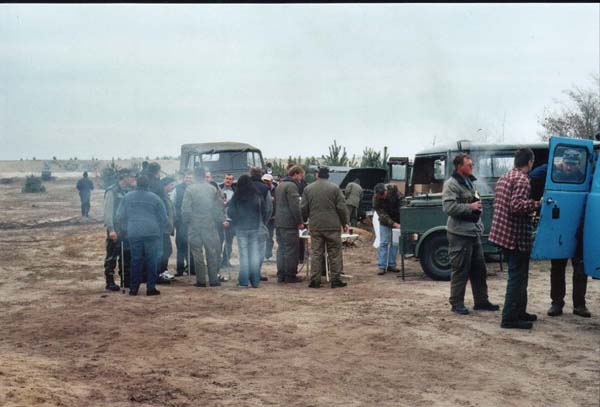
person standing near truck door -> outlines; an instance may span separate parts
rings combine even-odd
[[[526,313],[527,301],[527,292],[530,254],[533,238],[532,214],[540,207],[540,201],[536,201],[530,198],[531,192],[530,179],[526,176],[532,170],[534,159],[534,153],[530,148],[516,150],[514,161],[514,168],[505,174],[497,181],[494,196],[494,206],[492,224],[488,240],[492,243],[502,248],[508,263],[508,279],[501,323],[501,328],[531,329],[533,321],[537,320],[537,315]]]
[[[377,183],[374,188],[373,205],[373,209],[377,214],[379,221],[379,233],[380,239],[378,253],[378,275],[385,275],[388,271],[393,272],[399,272],[396,266],[397,262],[398,246],[393,244],[392,239],[392,230],[400,228],[400,197],[396,186],[391,184],[386,185],[382,183]]]
[[[450,178],[444,182],[442,196],[443,211],[448,215],[447,226],[447,235],[449,243],[449,252],[452,269],[451,279],[450,302],[452,312],[464,315],[470,313],[464,304],[464,299],[467,281],[470,280],[474,299],[474,310],[499,311],[499,306],[491,303],[488,298],[487,272],[481,240],[481,235],[484,229],[481,218],[482,206],[478,193],[473,184],[476,179],[473,175],[473,163],[471,157],[464,153],[458,153],[453,160],[455,170]]]

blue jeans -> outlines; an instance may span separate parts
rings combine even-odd
[[[398,246],[392,245],[392,228],[380,224],[380,243],[378,255],[378,268],[382,269],[388,267],[395,267],[398,249]]]
[[[514,322],[522,318],[526,312],[527,302],[527,294],[530,253],[516,250],[505,250],[504,253],[508,263],[508,277],[505,300],[502,315],[502,322]]]
[[[255,288],[259,287],[260,279],[260,272],[262,256],[264,256],[264,241],[259,236],[259,230],[237,230],[236,233],[238,245],[240,266],[240,271],[238,277],[239,286],[248,286],[249,282]],[[260,246],[262,240],[262,249]]]
[[[154,289],[158,276],[158,265],[159,259],[162,254],[162,237],[158,236],[154,237],[129,238],[131,250],[131,282],[130,287],[132,291],[137,291],[141,283],[142,273],[145,270],[147,274],[147,289],[150,290]]]

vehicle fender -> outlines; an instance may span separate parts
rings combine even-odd
[[[443,232],[444,234],[448,231],[446,226],[437,226],[428,230],[423,234],[419,240],[415,249],[415,252],[418,257],[420,257],[420,250],[423,243],[428,237],[436,233]]]

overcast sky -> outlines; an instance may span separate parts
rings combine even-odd
[[[178,155],[183,142],[240,141],[257,145],[267,157],[322,155],[334,138],[353,154],[360,155],[365,146],[381,149],[387,145],[393,155],[412,154],[435,143],[484,137],[497,141],[504,131],[506,141],[537,140],[544,107],[563,97],[562,91],[575,85],[590,87],[592,74],[599,74],[600,5],[518,4],[509,5],[475,4],[219,5],[120,5],[0,5],[0,159],[91,157]]]

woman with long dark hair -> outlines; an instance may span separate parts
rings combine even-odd
[[[229,217],[235,226],[239,252],[240,269],[238,279],[239,286],[248,288],[248,284],[255,288],[259,287],[260,279],[260,270],[262,261],[259,235],[261,224],[267,221],[267,211],[265,206],[265,202],[254,185],[252,180],[249,175],[243,175],[238,179],[237,186],[237,190],[230,202],[227,211]]]

